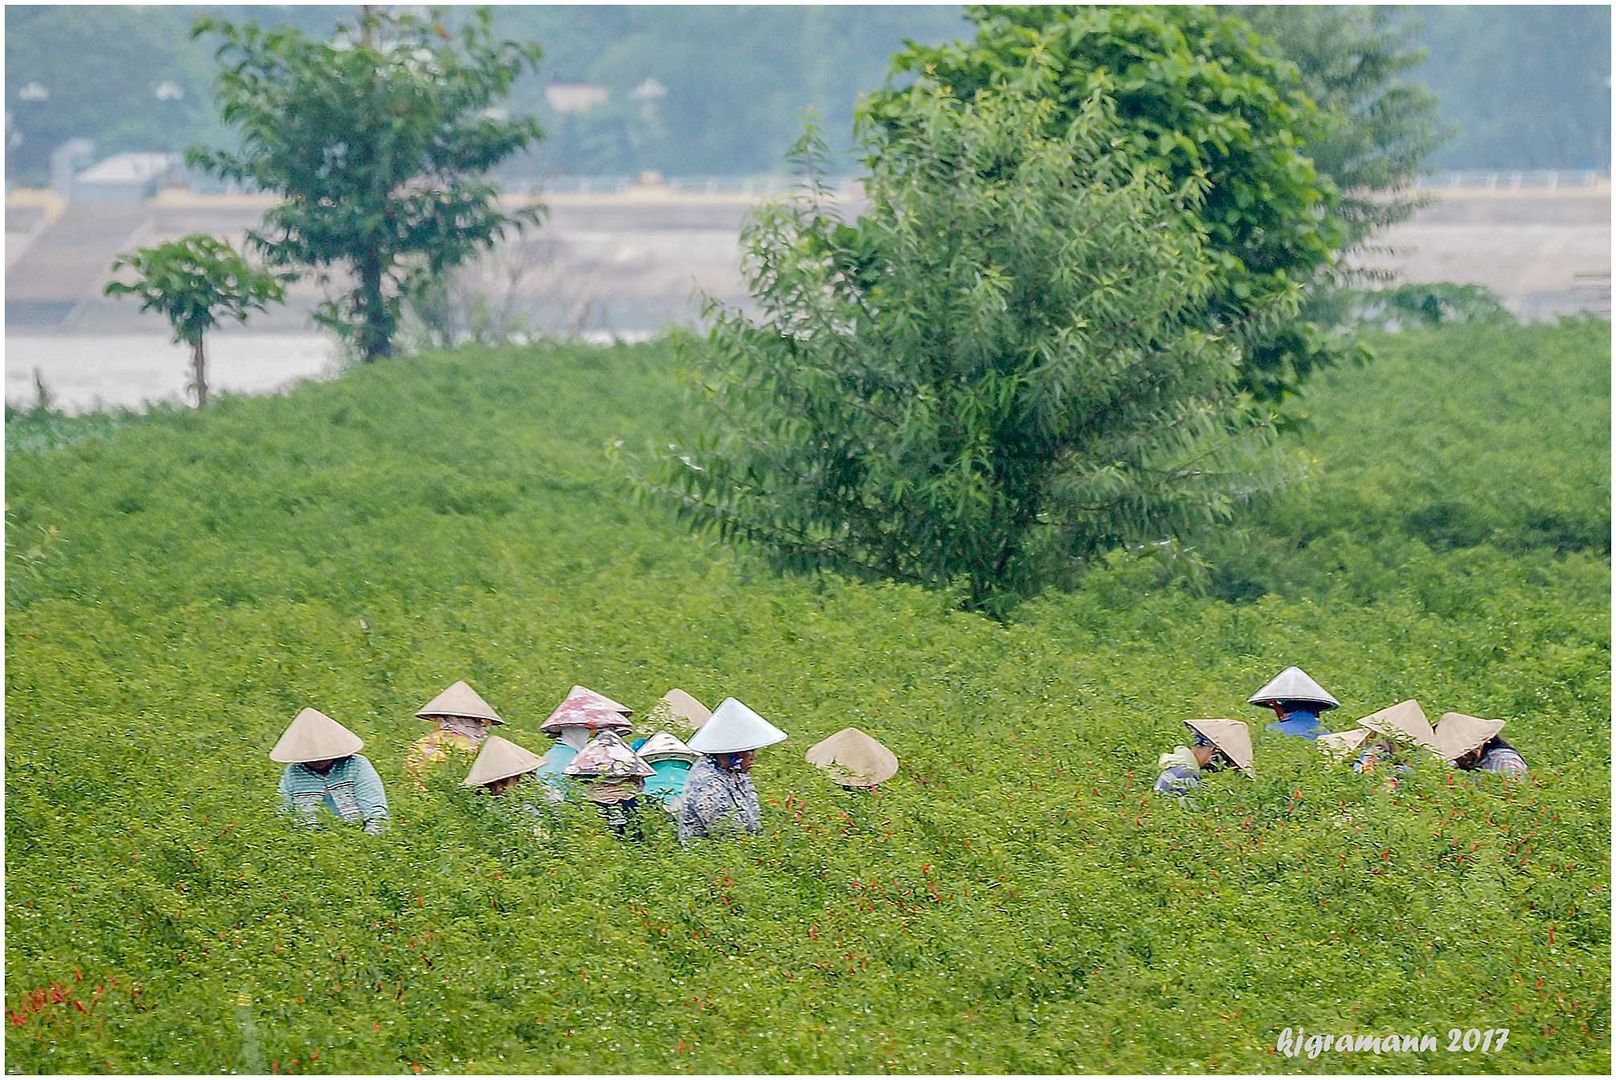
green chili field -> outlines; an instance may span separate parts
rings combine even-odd
[[[633,498],[620,454],[690,433],[670,346],[513,348],[393,360],[284,395],[114,421],[7,416],[5,1063],[20,1072],[1083,1072],[1087,1071],[1606,1072],[1610,1069],[1610,324],[1586,319],[1553,326],[1452,328],[1382,339],[1376,363],[1315,378],[1305,402],[1313,429],[1288,438],[1312,480],[1195,547],[1116,556],[1076,593],[1030,601],[1001,626],[914,588],[775,578]],[[791,735],[757,761],[765,835],[682,852],[665,824],[641,847],[616,842],[588,810],[568,806],[543,829],[442,774],[422,794],[402,774],[418,706],[463,677],[511,722],[499,733],[542,752],[539,724],[575,682],[642,709],[676,685],[709,703],[737,695]],[[1265,731],[1245,696],[1293,662],[1343,700],[1332,728],[1400,700],[1501,719],[1532,769],[1526,781],[1476,780],[1427,761],[1393,794]],[[388,786],[393,828],[376,840],[350,829],[299,832],[276,814],[271,744],[306,704],[353,728]],[[1256,728],[1256,780],[1214,773],[1186,807],[1150,794],[1157,754],[1173,748],[1187,716],[1242,717]],[[842,792],[801,761],[809,745],[851,723],[895,749],[902,772],[872,796]],[[1285,1056],[1275,1046],[1285,1027],[1335,1035],[1434,1035],[1438,1050]],[[1449,1031],[1509,1029],[1501,1049],[1451,1052]]]

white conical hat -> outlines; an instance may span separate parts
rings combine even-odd
[[[681,689],[675,688],[669,690],[660,701],[669,706],[676,717],[685,722],[686,726],[697,729],[704,725],[713,713],[702,702]]]
[[[632,726],[622,712],[609,700],[582,687],[575,687],[539,729],[550,734],[566,727],[581,727],[593,730],[610,727],[626,730]]]
[[[1480,718],[1454,712],[1450,712],[1443,715],[1435,729],[1435,737],[1439,753],[1450,762],[1484,745],[1499,734],[1505,725],[1502,720]]]
[[[707,721],[687,743],[691,749],[704,754],[729,753],[759,749],[785,740],[787,735],[748,707],[734,698],[726,698]]]
[[[635,753],[615,730],[602,730],[563,769],[564,775],[601,779],[625,779],[635,777],[649,777],[655,775],[655,770]]]
[[[1187,725],[1210,741],[1244,772],[1251,773],[1254,755],[1248,727],[1244,722],[1230,719],[1194,719],[1184,721]]]
[[[1272,701],[1297,701],[1319,705],[1326,709],[1338,707],[1341,703],[1299,667],[1292,666],[1287,668],[1248,699],[1249,704],[1262,705]]]
[[[569,693],[569,697],[576,695],[580,695],[626,717],[633,715],[634,710],[582,685],[574,685]]]
[[[362,740],[347,728],[316,709],[304,708],[285,731],[270,753],[271,760],[279,763],[290,764],[343,758],[358,752],[363,745]]]
[[[639,756],[648,763],[654,764],[664,760],[681,760],[694,764],[700,756],[681,740],[668,732],[659,732],[647,739],[636,751]]]
[[[1357,750],[1368,738],[1371,733],[1369,729],[1361,727],[1351,731],[1332,733],[1320,736],[1315,741],[1316,746],[1328,756],[1338,761],[1343,760]]]
[[[1360,719],[1358,725],[1397,741],[1415,744],[1433,752],[1440,753],[1433,730],[1417,700],[1409,699]]]
[[[463,782],[463,786],[474,787],[533,772],[543,767],[543,759],[517,744],[499,736],[490,735],[485,740],[472,768]]]
[[[835,782],[843,786],[868,787],[882,783],[896,775],[900,766],[897,758],[887,747],[859,729],[850,726],[816,744],[807,751],[805,760],[826,772]]]
[[[434,719],[440,716],[454,716],[488,720],[494,723],[504,723],[491,706],[464,681],[457,681],[420,709],[416,715],[423,719]]]

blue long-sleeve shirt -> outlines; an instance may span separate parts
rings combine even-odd
[[[322,805],[347,824],[363,822],[366,833],[376,834],[382,831],[389,816],[385,793],[379,776],[369,760],[356,754],[339,760],[323,775],[301,764],[289,764],[284,771],[279,786],[283,809],[297,815],[307,824],[314,825]]]
[[[1289,713],[1285,720],[1268,724],[1266,730],[1289,736],[1294,736],[1314,740],[1327,733],[1326,729],[1322,726],[1316,713],[1303,710],[1299,710]]]

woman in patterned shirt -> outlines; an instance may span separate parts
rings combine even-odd
[[[760,801],[749,775],[757,750],[787,739],[786,734],[736,699],[727,698],[689,741],[689,748],[701,755],[685,783],[678,819],[678,831],[681,845],[693,839],[721,838],[761,832]]]
[[[1231,766],[1249,774],[1254,758],[1249,731],[1244,722],[1224,719],[1204,719],[1184,721],[1193,736],[1193,747],[1178,746],[1171,752],[1160,756],[1158,766],[1162,771],[1153,787],[1153,792],[1177,797],[1182,802],[1192,790],[1200,785],[1203,772]]]
[[[422,719],[435,722],[438,728],[412,743],[404,768],[419,788],[424,787],[423,776],[428,769],[447,760],[454,753],[476,755],[493,724],[504,723],[491,706],[464,681],[457,681],[421,709],[416,715]]]
[[[272,760],[286,765],[279,786],[283,809],[311,827],[316,826],[322,805],[345,823],[363,824],[364,831],[375,836],[385,829],[388,819],[388,806],[380,778],[369,761],[357,752],[363,745],[361,738],[316,709],[305,708],[286,730],[270,754]]]
[[[1503,720],[1491,720],[1450,712],[1442,717],[1436,729],[1436,738],[1444,757],[1458,770],[1499,773],[1523,777],[1528,771],[1524,759],[1500,734],[1504,726]]]

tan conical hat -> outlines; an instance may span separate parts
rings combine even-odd
[[[582,685],[574,685],[569,693],[569,697],[578,695],[601,705],[626,717],[633,715],[634,710]]]
[[[304,708],[287,728],[269,755],[273,761],[285,764],[302,763],[343,758],[358,752],[363,746],[362,740],[347,728],[316,709]]]
[[[1236,766],[1251,775],[1254,756],[1249,730],[1245,722],[1228,719],[1194,719],[1184,721],[1188,726],[1202,735],[1233,761]]]
[[[786,739],[788,735],[735,698],[726,698],[710,718],[687,743],[691,749],[704,754],[739,752],[760,749]]]
[[[533,772],[543,767],[543,760],[523,747],[502,737],[491,735],[485,739],[472,768],[463,782],[463,786],[474,787]]]
[[[1271,701],[1295,701],[1319,705],[1321,710],[1338,707],[1340,703],[1300,667],[1290,666],[1248,698],[1248,704],[1263,705]]]
[[[602,730],[563,769],[564,775],[601,779],[622,779],[654,776],[656,771],[633,751],[615,730]]]
[[[646,762],[652,764],[665,760],[681,760],[694,764],[698,761],[699,755],[678,738],[668,732],[658,732],[641,744],[636,752]]]
[[[457,681],[420,709],[416,715],[423,719],[434,719],[440,716],[454,716],[488,720],[494,723],[504,723],[491,706],[464,681]]]
[[[1343,760],[1357,750],[1372,734],[1369,729],[1360,727],[1351,731],[1327,734],[1319,737],[1315,742],[1318,748],[1328,756],[1336,760]]]
[[[623,713],[611,707],[610,701],[582,687],[575,687],[542,725],[540,730],[547,733],[553,733],[567,727],[579,727],[595,730],[608,727],[628,730],[632,725]]]
[[[675,688],[670,690],[660,699],[670,707],[674,715],[692,729],[698,729],[711,717],[711,711],[702,702],[681,689]]]
[[[891,779],[899,770],[899,760],[889,749],[859,729],[849,726],[813,746],[804,755],[807,762],[823,770],[840,786],[871,787]]]
[[[1409,699],[1376,712],[1357,721],[1360,726],[1399,742],[1414,744],[1439,754],[1434,732],[1417,700]]]
[[[1484,745],[1499,734],[1505,725],[1502,720],[1480,718],[1450,711],[1442,716],[1435,730],[1435,737],[1439,752],[1447,761],[1451,762]]]

